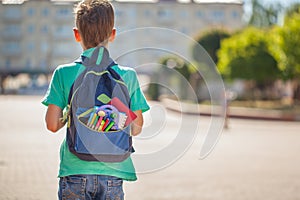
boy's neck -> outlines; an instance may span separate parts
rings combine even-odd
[[[93,48],[94,48],[102,46],[106,48],[107,50],[108,48],[108,42],[103,42],[97,45],[98,46],[90,47]],[[84,51],[88,49],[90,49],[90,48],[86,48],[83,44],[82,47]]]

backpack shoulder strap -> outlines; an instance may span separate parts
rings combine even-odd
[[[113,77],[114,79],[118,80],[122,80],[121,76],[113,69],[112,68],[113,66],[118,65],[117,63],[112,60],[111,64],[107,67],[107,71],[109,71],[109,72]]]
[[[68,119],[70,115],[70,109],[72,102],[74,92],[75,92],[79,85],[77,84],[81,82],[85,75],[89,70],[91,68],[97,67],[99,71],[103,71],[107,70],[115,79],[120,80],[121,80],[121,78],[119,74],[112,69],[112,66],[117,65],[109,55],[109,53],[107,49],[103,47],[99,47],[95,48],[90,56],[90,57],[85,56],[81,55],[78,59],[74,61],[75,63],[83,65],[87,68],[81,72],[74,81],[70,89],[68,99],[68,103],[67,110],[61,120],[64,121],[71,121]]]

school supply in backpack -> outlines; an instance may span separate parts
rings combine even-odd
[[[106,103],[112,105],[118,109],[119,111],[124,113],[127,117],[126,116],[125,126],[129,125],[133,120],[137,117],[134,112],[131,111],[121,100],[116,97],[112,98],[112,99],[105,95],[106,94],[101,94],[98,98],[102,103]]]

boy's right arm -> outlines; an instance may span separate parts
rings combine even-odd
[[[52,132],[56,132],[60,129],[66,124],[62,122],[61,119],[63,115],[62,109],[59,107],[53,104],[49,104],[47,110],[45,119],[47,127],[48,130]]]

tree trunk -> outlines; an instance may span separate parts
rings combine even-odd
[[[295,101],[300,101],[300,85],[299,80],[294,80],[294,90],[293,97]]]

